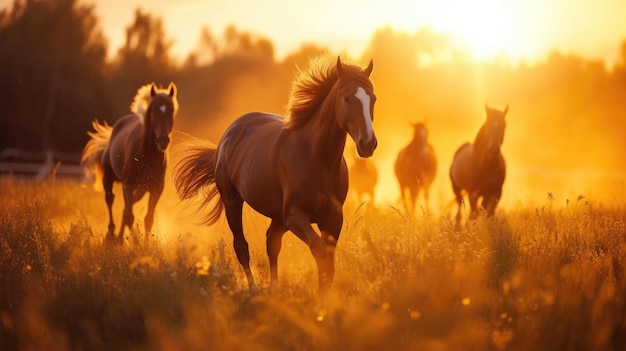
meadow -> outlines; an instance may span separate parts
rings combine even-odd
[[[267,220],[244,208],[244,224],[251,247],[253,272],[264,289],[260,296],[248,297],[246,279],[233,251],[230,233],[223,219],[211,228],[198,226],[170,193],[158,207],[155,235],[147,246],[134,245],[131,239],[123,248],[103,245],[107,215],[102,193],[82,184],[60,181],[35,184],[7,178],[0,180],[0,349],[5,350],[440,350],[625,350],[626,338],[626,200],[603,202],[580,196],[568,199],[557,193],[540,194],[540,203],[501,207],[493,219],[481,217],[457,231],[450,216],[421,212],[412,218],[393,206],[374,207],[350,202],[346,203],[344,228],[336,250],[336,276],[331,293],[324,301],[318,301],[316,268],[308,248],[291,235],[286,235],[279,261],[279,289],[268,292],[269,270],[263,242]],[[117,222],[122,212],[119,195],[114,209]],[[136,219],[144,218],[138,205]]]

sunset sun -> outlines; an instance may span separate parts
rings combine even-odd
[[[440,12],[441,16],[436,20],[435,25],[458,41],[461,46],[472,54],[477,60],[488,60],[501,53],[513,55],[511,44],[512,40],[516,35],[513,20],[502,2],[494,0],[480,0],[471,2],[463,1],[453,1],[452,6],[448,5],[444,11]]]

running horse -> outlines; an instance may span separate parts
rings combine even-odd
[[[427,209],[429,204],[429,190],[435,178],[437,167],[437,160],[432,146],[428,141],[428,129],[424,123],[412,123],[414,133],[413,138],[410,143],[399,152],[394,167],[395,174],[400,188],[400,197],[405,210],[410,215],[414,215],[417,198],[422,190]]]
[[[84,148],[81,161],[83,165],[96,168],[97,178],[101,178],[109,215],[107,242],[124,243],[124,231],[127,226],[133,232],[134,217],[132,207],[138,201],[148,192],[150,193],[147,213],[144,220],[146,244],[151,233],[156,205],[163,191],[167,160],[167,151],[175,117],[178,107],[176,86],[170,82],[168,89],[159,89],[152,83],[139,88],[131,105],[131,114],[122,117],[111,127],[107,123],[101,124],[96,120],[91,123],[95,131],[87,133],[91,138]],[[113,186],[114,182],[122,182],[124,205],[122,221],[117,239],[115,235],[115,224],[113,219],[112,208],[114,200]]]
[[[370,157],[378,145],[372,124],[375,99],[373,82],[369,78],[373,68],[373,61],[364,70],[356,65],[321,57],[311,60],[309,70],[299,71],[292,85],[288,106],[288,118],[268,113],[252,112],[239,117],[227,128],[217,146],[196,141],[197,145],[188,148],[175,168],[175,187],[182,201],[192,199],[198,194],[205,195],[198,210],[209,211],[204,223],[215,224],[223,210],[234,238],[234,250],[247,278],[250,294],[257,294],[259,290],[250,269],[250,255],[242,224],[242,207],[245,201],[256,211],[272,220],[266,233],[266,246],[270,268],[270,290],[274,290],[278,285],[277,262],[284,233],[290,231],[307,244],[316,262],[319,276],[318,288],[321,296],[329,289],[334,276],[334,253],[343,224],[343,206],[348,190],[348,169],[343,154],[348,135],[353,139],[360,157]],[[313,229],[312,223],[317,223],[321,236]]]
[[[508,111],[508,104],[503,111],[485,106],[486,119],[476,136],[473,144],[468,142],[459,147],[454,156],[450,169],[450,177],[458,208],[456,217],[457,225],[461,219],[461,209],[463,202],[463,192],[467,193],[470,206],[470,219],[475,219],[478,214],[479,205],[485,210],[488,216],[493,216],[497,205],[501,197],[503,183],[505,179],[506,171],[505,161],[500,149],[502,144],[506,125],[505,117]]]
[[[374,203],[375,188],[378,181],[378,172],[375,165],[370,158],[355,157],[353,164],[349,167],[349,182],[350,186],[360,203],[364,203],[368,197],[371,205],[375,204]]]

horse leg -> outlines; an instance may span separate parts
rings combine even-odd
[[[495,210],[498,202],[501,195],[501,192],[496,192],[498,193],[492,194],[489,197],[485,196],[484,202],[486,203],[485,209],[486,209],[488,218],[489,217],[491,217],[495,214]]]
[[[270,290],[273,291],[277,288],[278,283],[277,262],[279,253],[281,249],[282,243],[282,238],[284,234],[287,230],[282,224],[275,220],[272,220],[270,225],[266,233],[266,244],[267,252],[269,259],[271,281],[270,286]]]
[[[153,227],[155,209],[158,202],[162,193],[163,188],[162,188],[151,191],[149,196],[149,200],[147,213],[144,219],[145,232],[145,236],[144,240],[146,245],[148,244],[150,236],[152,235],[152,225]]]
[[[321,233],[321,237],[325,243],[326,247],[326,254],[328,258],[328,269],[326,273],[326,277],[329,286],[332,282],[335,274],[334,261],[336,246],[339,240],[340,235],[343,222],[343,215],[341,211],[341,204],[337,204],[339,208],[332,209],[330,215],[324,216],[324,220],[319,222],[318,225]],[[321,289],[321,293],[325,293],[325,291]]]
[[[250,262],[249,245],[245,238],[243,231],[242,216],[243,204],[243,200],[237,193],[237,196],[231,196],[228,198],[222,198],[224,204],[227,221],[233,235],[233,243],[237,258],[243,268],[246,275],[249,286],[249,291],[251,295],[256,295],[260,291],[254,280],[250,267]]]
[[[334,273],[334,262],[328,254],[327,246],[325,242],[315,231],[311,225],[308,214],[297,208],[292,208],[287,212],[285,224],[290,231],[291,231],[309,247],[317,264],[319,277],[318,286],[319,293],[323,295],[328,289]]]
[[[115,226],[112,212],[112,208],[115,196],[113,190],[114,179],[112,175],[112,170],[105,168],[103,172],[103,188],[105,192],[105,199],[108,209],[109,218],[108,231],[106,237],[106,242],[113,242],[115,238]]]
[[[405,211],[408,215],[408,208],[406,200],[405,191],[404,187],[401,184],[399,189],[400,191],[400,197],[402,204],[403,207]]]
[[[118,240],[120,245],[124,243],[124,231],[127,226],[131,232],[133,230],[134,216],[132,210],[133,205],[135,201],[134,189],[129,186],[125,184],[123,185],[124,207],[122,222],[119,232],[118,236]]]
[[[429,204],[429,187],[424,187],[423,189],[424,195],[425,209],[428,214],[429,212],[430,207]]]
[[[453,182],[452,186],[453,188],[453,192],[454,192],[457,204],[456,224],[455,227],[456,230],[460,230],[460,224],[462,217],[461,212],[463,205],[463,199],[461,191],[461,189]]]
[[[415,184],[412,185],[414,186],[410,188],[410,212],[409,214],[411,218],[415,215],[417,199],[419,192],[419,183]]]
[[[475,220],[477,218],[478,214],[478,207],[477,203],[478,203],[479,194],[476,192],[470,192],[468,195],[470,206],[470,218],[471,220]]]

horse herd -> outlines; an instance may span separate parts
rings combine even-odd
[[[312,59],[309,69],[299,71],[292,84],[286,116],[256,112],[246,114],[236,119],[226,130],[217,145],[195,137],[183,146],[179,161],[174,167],[174,185],[181,200],[202,199],[197,211],[208,225],[215,223],[224,212],[234,239],[234,250],[247,278],[250,294],[257,294],[260,290],[251,272],[248,244],[243,232],[242,209],[244,202],[271,220],[265,236],[270,268],[270,288],[274,289],[278,283],[277,264],[283,236],[289,230],[307,244],[317,264],[319,280],[318,287],[321,294],[328,290],[334,277],[334,254],[343,224],[343,205],[348,194],[349,176],[344,150],[348,136],[353,140],[360,158],[353,165],[353,172],[363,172],[354,167],[369,167],[360,160],[372,156],[378,143],[373,126],[376,97],[370,76],[374,67],[372,60],[365,68],[325,56]],[[159,89],[153,83],[140,87],[131,105],[131,114],[121,118],[112,126],[93,121],[94,131],[88,132],[90,139],[83,150],[82,164],[95,169],[103,184],[109,219],[106,242],[123,244],[125,228],[134,233],[133,205],[149,192],[148,210],[144,220],[146,241],[150,237],[156,205],[164,188],[167,159],[166,155],[178,107],[176,86],[172,83],[165,89]],[[504,162],[500,150],[505,125],[503,112],[487,108],[487,119],[472,144],[464,144],[457,150],[450,172],[454,192],[460,207],[463,192],[467,192],[473,213],[478,209],[477,200],[482,197],[482,205],[492,215],[499,198],[504,177]],[[414,124],[414,140],[399,154],[395,167],[402,192],[408,191],[412,206],[405,201],[406,208],[413,206],[420,188],[428,198],[428,189],[434,178],[436,162],[432,148],[427,142],[427,131],[424,124]],[[121,182],[124,201],[122,222],[117,234],[112,212],[114,198],[113,187],[114,182]],[[312,225],[317,224],[319,235]]]
[[[502,111],[485,106],[486,119],[472,143],[467,142],[459,147],[454,155],[449,174],[458,207],[456,218],[457,224],[461,221],[461,209],[466,195],[470,205],[470,219],[475,219],[482,208],[489,217],[494,215],[496,206],[502,194],[502,186],[505,178],[506,166],[500,149],[503,139],[506,124],[505,117],[508,111],[508,106]],[[433,146],[429,143],[426,123],[411,123],[413,130],[413,136],[410,142],[399,151],[394,166],[394,171],[399,187],[402,205],[407,214],[414,215],[419,194],[423,196],[427,210],[429,205],[429,192],[437,172],[437,159]],[[350,168],[350,186],[361,203],[368,200],[374,203],[374,192],[378,179],[378,171],[370,159],[356,158]]]

